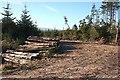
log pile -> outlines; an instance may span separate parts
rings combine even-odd
[[[17,63],[22,64],[29,62],[33,57],[36,57],[40,55],[40,53],[47,52],[49,52],[49,50],[54,49],[56,49],[58,47],[59,43],[59,39],[57,38],[50,38],[42,37],[34,36],[30,36],[27,38],[27,42],[26,40],[24,45],[19,45],[18,48],[17,48],[14,50],[7,50],[5,54],[3,54],[4,60],[8,61],[9,62]]]

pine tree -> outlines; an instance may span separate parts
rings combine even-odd
[[[88,41],[89,37],[90,37],[89,34],[90,34],[89,30],[90,26],[85,26],[80,29],[81,35],[83,41]]]
[[[108,17],[108,13],[110,18],[110,22],[111,24],[114,19],[115,21],[115,11],[119,9],[120,8],[119,1],[120,0],[116,1],[110,2],[110,0],[106,1],[103,1],[101,7],[104,11],[106,11]]]
[[[92,20],[93,18],[93,24],[95,22],[95,18],[96,12],[96,8],[95,4],[93,4],[91,12]]]
[[[65,23],[68,27],[69,30],[70,28],[70,27],[68,23],[68,21],[65,15],[64,17]]]
[[[89,15],[86,16],[87,22],[88,25],[92,23],[92,17]]]
[[[3,36],[2,34],[4,40],[4,34],[5,34],[9,35],[6,37],[15,38],[17,37],[15,35],[16,25],[14,21],[15,18],[12,17],[13,13],[11,13],[10,9],[11,11],[10,4],[6,4],[8,5],[5,7],[3,7],[4,11],[4,13],[0,13],[4,16],[2,19],[2,30]]]
[[[38,30],[36,26],[36,23],[35,25],[31,19],[30,15],[28,15],[29,11],[27,9],[26,5],[23,7],[25,8],[22,12],[23,14],[21,16],[21,20],[18,20],[17,24],[18,26],[19,38],[25,40],[28,36],[33,35],[38,35],[37,29]]]
[[[100,11],[101,13],[100,9],[96,9],[96,25],[99,25],[100,21]]]
[[[99,36],[99,35],[95,27],[92,26],[92,28],[91,26],[89,31],[90,33],[90,41],[95,41]]]
[[[113,24],[116,24],[116,12],[120,7],[119,1],[114,1],[114,2],[103,2],[102,9],[107,9],[108,10],[108,12],[110,15],[109,17],[110,17],[110,24],[111,24],[111,28],[109,32],[110,32],[111,36],[113,38],[113,40],[115,40],[116,43],[117,43],[117,38],[118,38],[118,28],[117,25],[113,25]],[[114,32],[115,31],[114,29],[116,29],[116,32]],[[115,36],[113,37],[113,36]],[[108,0],[109,1],[109,0]],[[114,32],[114,33],[113,32]],[[116,34],[116,35],[115,35]],[[115,38],[115,39],[114,39]]]
[[[75,41],[78,37],[76,36],[78,36],[77,32],[78,34],[78,29],[76,24],[74,24],[72,30],[73,35],[73,39],[75,39]]]
[[[8,2],[6,7],[3,7],[5,13],[0,13],[3,15],[8,18],[9,18],[14,14],[10,12],[11,8],[10,7],[10,3],[9,5]],[[16,18],[11,19],[14,20]]]

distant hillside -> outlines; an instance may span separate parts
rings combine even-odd
[[[43,30],[60,30],[62,29],[58,29],[50,28],[38,27],[38,29]]]

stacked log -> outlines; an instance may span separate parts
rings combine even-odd
[[[39,53],[29,53],[19,52],[15,52],[15,51],[11,53],[6,53],[3,55],[4,59],[5,60],[9,62],[17,63],[22,64],[29,62],[31,59],[31,58],[39,55]]]
[[[26,39],[28,40],[37,41],[45,41],[43,40],[48,41],[59,41],[59,38],[55,38],[43,37],[34,36],[30,36]]]
[[[24,45],[19,45],[17,49],[16,47],[16,50],[7,50],[5,54],[3,55],[4,59],[5,60],[10,62],[23,64],[28,62],[33,58],[31,57],[36,57],[40,55],[40,53],[44,52],[48,52],[49,50],[57,48],[59,43],[59,39],[57,38],[50,38],[42,37],[34,36],[30,36],[27,38],[27,42],[26,40]]]
[[[44,49],[45,50],[54,49],[52,48],[57,48],[59,43],[59,39],[57,38],[53,38],[41,37],[33,36],[29,36],[27,39],[27,41],[25,41],[25,45],[21,45],[15,50],[18,51],[27,52],[31,52],[38,51],[38,52]]]

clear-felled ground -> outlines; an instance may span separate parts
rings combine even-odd
[[[119,74],[118,73],[118,46],[103,45],[95,44],[86,44],[76,43],[68,42],[64,42],[60,44],[62,46],[59,50],[62,54],[55,55],[55,57],[51,58],[45,58],[41,60],[32,61],[30,64],[24,67],[25,66],[22,66],[22,70],[18,68],[14,70],[10,73],[6,75],[3,75],[4,77],[9,78],[45,78],[45,77],[49,78],[53,77],[64,78],[83,78],[87,77],[94,78],[117,78]]]

